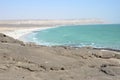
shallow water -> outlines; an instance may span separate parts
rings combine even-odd
[[[107,48],[116,49],[120,49],[120,24],[99,24],[95,25],[76,25],[66,26],[62,26],[55,28],[53,28],[45,30],[39,31],[35,31],[28,35],[27,35],[25,39],[30,42],[34,42],[41,45],[54,46],[59,45],[66,46],[81,47],[86,46],[90,46],[100,48]]]

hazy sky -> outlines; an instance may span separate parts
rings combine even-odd
[[[120,23],[120,0],[0,0],[0,20],[11,19],[73,19],[90,18],[97,18],[102,19],[107,21],[116,23]]]

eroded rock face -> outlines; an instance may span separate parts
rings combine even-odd
[[[109,65],[111,64],[107,65],[109,64],[105,64],[101,66],[101,71],[106,74],[112,76],[117,76],[115,75],[120,76],[120,65]]]
[[[95,57],[100,58],[107,59],[114,58],[115,57],[115,53],[108,51],[100,51],[99,53],[97,52],[98,53],[94,52],[92,53]]]
[[[115,54],[115,58],[120,59],[120,54]]]
[[[103,51],[91,48],[86,47],[82,48],[76,48],[60,46],[50,47],[36,45],[30,44],[24,45],[26,46],[21,45],[23,42],[16,40],[3,34],[0,34],[0,80],[120,80],[120,52],[110,51]],[[10,77],[5,77],[8,76]]]

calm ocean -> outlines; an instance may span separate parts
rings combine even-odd
[[[56,45],[61,46],[70,46],[77,47],[90,46],[100,48],[104,48],[119,49],[120,51],[120,24],[99,24],[95,25],[76,25],[66,26],[62,26],[58,27],[45,30],[39,31],[35,31],[26,36],[26,40],[30,42],[34,42],[41,45],[54,46]]]

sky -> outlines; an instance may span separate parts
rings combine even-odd
[[[0,20],[23,19],[89,19],[94,18],[104,20],[108,22],[115,23],[120,23],[120,0],[0,0]]]

